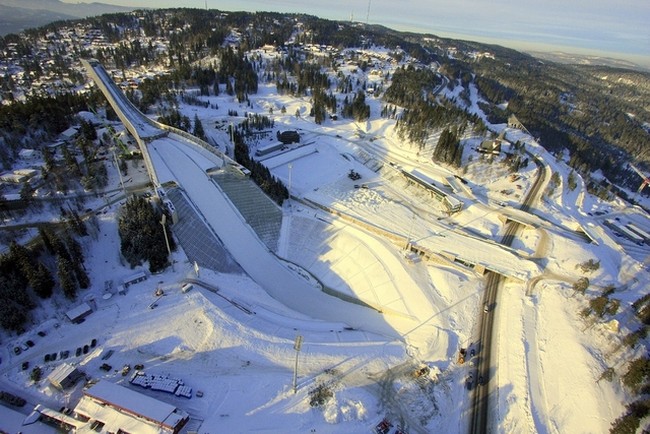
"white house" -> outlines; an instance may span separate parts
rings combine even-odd
[[[42,155],[40,151],[33,149],[29,149],[25,148],[20,150],[18,155],[20,159],[27,161],[29,161],[38,160],[42,158]]]

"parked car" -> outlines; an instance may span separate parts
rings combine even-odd
[[[0,393],[0,400],[1,400],[8,403],[8,404],[20,407],[25,406],[26,402],[23,398],[16,396],[8,392],[2,391]]]
[[[15,354],[16,355],[20,355],[22,353],[22,349],[20,347],[16,346],[15,346],[13,350]]]
[[[75,356],[79,357],[80,356],[82,352],[82,348],[78,347],[75,352]]]
[[[29,363],[28,361],[24,361],[22,364],[22,370],[24,371],[28,369],[29,367]]]
[[[25,342],[28,347],[30,347],[30,348],[35,346],[34,342],[32,340],[28,340]]]

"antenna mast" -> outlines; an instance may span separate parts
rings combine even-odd
[[[368,24],[370,11],[371,5],[371,0],[368,1],[368,6],[366,20],[366,24]]]

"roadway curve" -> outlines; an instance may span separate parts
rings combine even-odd
[[[479,356],[475,362],[474,382],[478,386],[474,388],[472,401],[470,431],[471,434],[482,434],[487,432],[490,395],[495,393],[497,389],[493,380],[497,368],[492,366],[492,341],[495,311],[497,306],[498,290],[504,279],[501,275],[491,272],[487,272],[486,287],[482,306],[487,306],[487,312],[482,312],[479,325]],[[524,211],[529,211],[531,207],[539,198],[541,190],[547,178],[548,171],[542,160],[530,154],[539,168],[537,176],[520,209]],[[503,245],[510,246],[522,225],[511,220],[501,241]],[[479,384],[479,379],[483,379],[483,384]]]

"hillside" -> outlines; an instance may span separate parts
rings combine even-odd
[[[379,26],[322,20],[311,16],[176,9],[118,14],[53,24],[1,39],[0,158],[5,169],[0,210],[5,255],[1,255],[2,387],[53,410],[75,405],[84,386],[82,381],[65,393],[52,389],[46,379],[32,376],[36,366],[49,375],[64,357],[94,380],[112,381],[190,412],[192,430],[204,433],[264,431],[368,433],[388,420],[390,433],[468,432],[477,396],[489,396],[490,416],[485,429],[507,432],[605,432],[615,424],[647,427],[649,381],[647,343],[650,303],[647,294],[650,220],[645,212],[618,197],[606,177],[625,183],[624,163],[633,159],[643,162],[648,133],[648,74],[618,67],[560,65],[497,46],[398,32]],[[120,368],[142,364],[150,375],[173,375],[198,393],[189,398],[133,385]],[[161,221],[180,247],[171,253],[158,241],[156,263],[135,255],[131,248],[161,238]],[[79,62],[81,57],[102,65],[100,79],[116,83],[111,103]],[[129,195],[138,195],[139,213],[148,223],[123,232]],[[81,323],[68,322],[64,313],[85,301],[95,307]],[[155,121],[177,129],[161,134],[125,101]],[[492,345],[485,337],[485,318],[494,321]],[[133,117],[129,134],[114,112]],[[137,271],[148,278],[121,289]],[[180,290],[186,279],[193,279],[194,290]],[[644,206],[644,196],[621,190]],[[630,172],[627,176],[636,189],[641,179]],[[136,131],[147,132],[145,145],[138,141]],[[524,123],[507,122],[514,113]]]
[[[15,33],[31,28],[39,27],[57,21],[82,18],[109,13],[117,13],[130,11],[135,8],[123,7],[95,2],[91,3],[66,3],[56,0],[0,0],[0,36]]]

